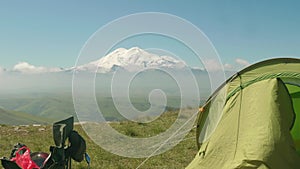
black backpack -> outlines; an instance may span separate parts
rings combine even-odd
[[[84,158],[86,151],[86,143],[82,136],[78,134],[78,132],[73,130],[70,135],[69,137],[69,141],[71,144],[69,148],[69,152],[72,159],[78,162],[80,162],[84,160]]]

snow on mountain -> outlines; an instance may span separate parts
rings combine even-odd
[[[169,56],[161,56],[148,52],[137,47],[132,48],[128,49],[123,48],[119,48],[98,60],[82,65],[72,68],[78,71],[95,71],[103,73],[116,71],[118,69],[123,69],[132,72],[140,70],[146,68],[162,68],[179,69],[188,68],[185,62],[174,58]],[[98,71],[97,69],[98,66]]]

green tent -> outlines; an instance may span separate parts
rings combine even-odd
[[[195,168],[200,169],[248,169],[252,168],[267,169],[283,169],[287,168],[292,169],[300,168],[300,59],[282,58],[265,61],[252,65],[237,73],[230,78],[210,97],[206,103],[200,110],[197,122],[197,142],[199,150],[193,161],[186,168],[191,169]]]

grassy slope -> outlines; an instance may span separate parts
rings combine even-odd
[[[0,156],[8,156],[14,144],[18,142],[21,142],[27,145],[33,151],[41,151],[48,152],[49,146],[54,144],[52,138],[52,130],[51,126],[44,126],[45,131],[38,131],[39,127],[18,127],[18,131],[16,128],[8,126],[0,126]],[[172,169],[183,168],[188,165],[195,155],[197,151],[195,140],[195,130],[192,130],[183,141],[171,150],[160,155],[152,157],[145,162],[140,168],[165,168]],[[141,164],[145,159],[136,159],[121,157],[107,152],[94,143],[84,133],[80,126],[75,126],[76,130],[83,135],[87,142],[88,150],[87,150],[92,160],[91,168],[125,168],[123,169],[131,168],[135,168]],[[111,126],[120,132],[134,137],[140,137],[157,134],[165,130],[173,123],[177,116],[175,113],[167,113],[154,122],[142,125],[137,123],[130,122],[112,123]],[[73,162],[73,168],[86,168],[86,164],[84,162],[80,163]]]
[[[59,96],[51,96],[45,97],[47,96],[39,97],[28,97],[30,96],[23,98],[4,98],[0,99],[0,106],[10,110],[25,112],[36,116],[43,117],[50,119],[54,119],[52,121],[58,120],[59,119],[64,118],[70,115],[74,112],[74,108],[71,96],[67,95],[63,95]]]
[[[13,98],[0,98],[0,107],[7,109],[16,111],[25,112],[32,115],[45,118],[50,119],[51,122],[57,121],[63,118],[69,117],[71,115],[76,116],[75,113],[74,106],[72,98],[71,93],[63,94],[44,96],[44,95],[36,97],[34,96],[26,96],[17,98],[11,97]],[[98,97],[97,100],[101,111],[107,120],[111,121],[116,120],[122,120],[124,119],[118,112],[111,97]],[[140,111],[144,111],[150,108],[150,104],[145,98],[141,97],[136,97],[131,100],[133,105]],[[168,101],[168,107],[177,107],[180,102],[177,98],[170,98]],[[87,109],[86,112],[90,112]]]
[[[33,115],[21,112],[6,110],[0,108],[0,124],[18,125],[26,124],[43,123],[41,124],[49,123],[48,121],[43,118],[34,116]]]

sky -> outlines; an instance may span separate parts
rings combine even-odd
[[[253,63],[269,58],[283,56],[287,56],[300,57],[300,52],[299,48],[300,42],[300,14],[299,10],[300,6],[300,2],[296,1],[289,1],[253,0],[249,1],[243,0],[219,1],[185,0],[166,0],[162,1],[156,0],[125,0],[89,1],[69,0],[61,1],[57,0],[47,1],[30,0],[26,1],[20,1],[13,0],[9,1],[0,1],[0,68],[12,69],[16,65],[38,66],[42,69],[45,67],[66,68],[74,66],[80,51],[88,39],[99,29],[105,25],[121,17],[132,14],[142,12],[159,12],[175,15],[188,21],[200,29],[209,39],[216,49],[225,67],[230,67],[236,64],[244,66]]]

